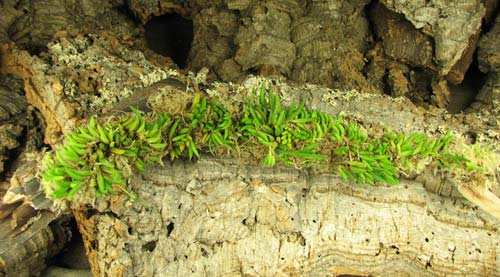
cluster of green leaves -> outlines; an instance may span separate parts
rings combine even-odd
[[[361,183],[373,184],[379,182],[395,185],[398,183],[398,178],[401,171],[416,169],[416,163],[422,159],[431,158],[438,162],[438,166],[451,166],[452,164],[469,163],[470,161],[464,157],[451,154],[446,152],[452,139],[450,132],[440,138],[432,138],[422,133],[413,133],[409,135],[388,132],[378,139],[373,138],[368,140],[366,135],[360,130],[358,125],[351,123],[347,127],[347,137],[334,153],[345,158],[344,165],[339,168],[339,172],[344,179],[351,180]]]
[[[441,167],[449,167],[460,164],[465,164],[468,169],[481,170],[465,157],[448,153],[448,147],[452,140],[450,132],[440,138],[432,138],[422,133],[415,133],[408,135],[388,132],[380,138],[370,137],[362,130],[360,125],[354,122],[347,122],[340,116],[335,117],[317,110],[304,108],[304,100],[298,105],[294,102],[288,107],[283,107],[278,96],[262,86],[258,95],[254,89],[254,97],[246,101],[237,131],[241,135],[237,140],[251,141],[255,144],[259,144],[267,148],[267,153],[262,163],[263,166],[272,166],[277,162],[295,165],[306,162],[312,164],[325,163],[337,170],[344,180],[350,180],[361,184],[366,183],[370,184],[381,183],[396,185],[401,171],[415,169],[417,161],[431,157]]]
[[[351,180],[360,183],[365,183],[374,184],[375,182],[386,183],[394,185],[398,183],[398,171],[392,161],[393,157],[388,152],[388,144],[382,143],[375,139],[368,139],[367,135],[362,131],[359,125],[352,122],[348,123],[339,122],[335,127],[338,131],[334,135],[330,137],[334,146],[332,151],[334,159],[338,165],[339,174],[346,180]]]
[[[299,163],[299,160],[306,161],[310,161],[323,159],[327,156],[314,151],[320,144],[321,139],[327,131],[326,127],[315,122],[326,114],[313,110],[305,110],[303,100],[298,106],[294,102],[288,108],[283,107],[279,97],[262,86],[258,96],[254,90],[254,98],[247,100],[244,107],[242,118],[239,120],[238,131],[244,141],[250,141],[256,144],[260,144],[267,148],[267,154],[262,164],[264,166],[273,166],[277,161],[287,164]]]
[[[128,194],[132,195],[125,187],[126,169],[124,165],[134,165],[139,170],[143,172],[147,163],[159,162],[163,156],[166,145],[163,138],[163,131],[170,125],[170,120],[167,114],[161,113],[154,124],[148,123],[137,110],[133,110],[134,114],[130,116],[124,116],[115,121],[102,125],[92,117],[86,127],[79,127],[77,131],[68,134],[60,148],[46,156],[46,169],[39,175],[45,180],[44,185],[50,196],[57,198],[66,198],[70,201],[83,184],[88,184],[95,189],[97,196],[108,193],[113,191],[113,184]]]
[[[172,160],[182,157],[191,159],[200,157],[200,152],[207,150],[214,155],[223,151],[230,153],[244,148],[262,156],[262,165],[270,167],[278,163],[290,165],[322,164],[338,171],[343,178],[362,184],[386,183],[396,185],[401,171],[414,169],[419,160],[431,158],[442,168],[464,163],[468,169],[479,170],[467,158],[446,152],[453,137],[448,133],[440,138],[432,138],[419,132],[408,135],[388,132],[377,138],[368,136],[359,124],[312,109],[306,109],[304,101],[284,107],[279,97],[263,85],[258,92],[254,88],[253,97],[247,98],[237,114],[233,114],[216,100],[196,94],[187,113],[174,115],[160,114],[150,123],[136,110],[132,108],[133,113],[121,116],[101,125],[92,117],[87,125],[67,135],[60,149],[48,154],[46,168],[40,175],[49,194],[54,197],[71,199],[84,183],[96,189],[96,196],[112,192],[114,186],[133,196],[125,187],[128,165],[133,165],[142,172],[147,164],[161,162],[164,156],[169,155]]]
[[[472,164],[469,159],[462,156],[453,154],[448,152],[448,148],[452,140],[452,135],[448,132],[442,137],[436,138],[432,138],[422,133],[416,132],[409,135],[387,132],[379,139],[373,139],[367,142],[365,135],[356,135],[358,129],[356,125],[350,124],[348,130],[355,129],[348,134],[349,144],[339,147],[336,153],[341,154],[347,154],[350,158],[346,161],[347,167],[339,168],[339,172],[346,180],[353,180],[359,183],[364,183],[373,184],[376,182],[383,182],[395,185],[398,183],[399,172],[415,170],[419,161],[430,158],[437,162],[438,167],[443,168],[443,167],[450,168],[455,165],[464,164],[468,169],[475,170],[481,170],[480,168]]]
[[[187,147],[188,153],[188,158],[199,157],[199,149],[207,145],[211,153],[214,153],[213,148],[222,147],[232,150],[233,141],[231,139],[235,137],[233,131],[233,119],[231,114],[226,108],[219,104],[215,98],[209,101],[204,97],[202,99],[200,94],[196,94],[192,102],[190,112],[176,120],[169,132],[169,137],[173,147],[170,148],[170,156],[172,160],[179,157]]]

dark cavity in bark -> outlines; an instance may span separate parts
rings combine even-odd
[[[178,14],[174,13],[153,17],[145,24],[145,36],[149,48],[159,54],[170,57],[181,69],[186,66],[186,62],[191,46],[193,38],[193,24],[192,20],[185,18]]]

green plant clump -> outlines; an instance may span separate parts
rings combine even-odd
[[[64,198],[71,200],[84,184],[94,189],[97,196],[113,192],[115,187],[135,198],[134,194],[126,189],[126,179],[132,175],[130,165],[143,172],[147,164],[159,162],[167,155],[173,160],[183,157],[191,159],[200,157],[200,152],[207,151],[213,154],[228,153],[237,155],[244,151],[262,156],[261,166],[270,167],[278,163],[297,166],[325,166],[338,172],[344,180],[350,180],[359,183],[397,185],[400,173],[414,169],[422,159],[432,159],[440,167],[463,165],[468,169],[481,170],[466,158],[449,152],[448,147],[453,140],[449,132],[440,138],[432,138],[422,133],[413,133],[409,135],[388,132],[378,137],[368,137],[359,124],[312,109],[306,109],[304,101],[284,107],[279,97],[263,85],[258,93],[254,89],[254,95],[243,104],[238,113],[232,113],[214,98],[201,97],[198,93],[193,99],[190,110],[186,114],[170,115],[161,112],[148,121],[140,112],[132,108],[132,113],[113,118],[102,124],[98,123],[94,117],[90,118],[88,125],[66,135],[64,142],[58,150],[47,153],[44,169],[40,174],[49,196],[59,199]]]

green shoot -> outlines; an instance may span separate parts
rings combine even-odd
[[[65,136],[64,142],[57,150],[48,153],[40,177],[49,197],[71,200],[84,186],[94,190],[96,196],[112,193],[117,188],[135,200],[135,195],[126,188],[126,181],[130,176],[130,169],[123,165],[123,161],[143,172],[149,164],[160,163],[168,155],[172,161],[180,158],[195,159],[207,152],[214,154],[233,154],[237,151],[247,151],[259,158],[262,166],[271,167],[277,164],[321,166],[337,171],[344,180],[364,184],[382,184],[397,185],[400,173],[413,169],[420,160],[431,158],[441,168],[451,168],[461,166],[468,170],[482,171],[467,158],[447,151],[452,140],[450,132],[439,138],[432,138],[422,133],[402,134],[388,132],[377,138],[370,137],[358,123],[311,109],[306,109],[304,101],[284,107],[279,96],[262,85],[257,92],[254,88],[253,97],[247,98],[237,114],[231,113],[228,108],[218,103],[217,99],[195,95],[188,113],[172,115],[161,113],[148,120],[138,110],[131,108],[132,112],[104,123],[91,117],[88,124]]]

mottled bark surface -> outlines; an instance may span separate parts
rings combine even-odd
[[[22,89],[23,85],[22,80],[21,80],[10,75],[8,76],[0,76],[0,140],[3,144],[0,144],[0,174],[4,172],[6,162],[8,162],[11,157],[15,156],[15,150],[21,146],[22,140],[21,136],[23,131],[28,124],[27,105]]]
[[[498,229],[498,222],[474,209],[463,199],[452,197],[440,197],[428,191],[419,183],[407,180],[393,188],[370,187],[360,188],[345,183],[333,174],[313,174],[307,171],[287,168],[266,169],[232,164],[227,160],[203,159],[197,162],[181,162],[148,168],[147,173],[130,181],[143,203],[130,204],[128,197],[113,196],[108,200],[100,199],[89,209],[85,205],[74,207],[81,232],[87,240],[86,244],[95,275],[150,276],[154,275],[197,276],[243,275],[250,276],[296,276],[307,275],[330,276],[341,273],[392,276],[424,276],[447,275],[493,276],[500,275]]]
[[[478,96],[479,102],[485,107],[484,112],[487,113],[499,114],[500,108],[500,58],[498,49],[498,45],[500,45],[500,17],[497,17],[490,31],[481,38],[478,48],[479,48],[478,52],[479,68],[482,72],[488,74],[487,80],[486,81]]]
[[[194,37],[187,68],[197,71],[206,66],[217,77],[225,81],[239,81],[250,72],[268,76],[280,76],[294,81],[314,83],[341,89],[356,89],[362,92],[383,92],[397,96],[404,95],[421,105],[428,103],[444,107],[462,96],[448,86],[460,84],[471,64],[481,30],[481,22],[490,20],[497,6],[497,1],[412,1],[290,1],[189,1],[182,3],[155,0],[151,1],[132,1],[130,8],[143,23],[155,15],[176,12],[192,18],[194,25]],[[474,98],[474,91],[465,90],[466,97]],[[459,107],[458,112],[465,108]]]
[[[55,146],[63,135],[94,114],[107,115],[132,103],[172,112],[182,110],[195,91],[220,96],[227,104],[235,104],[261,81],[246,76],[255,73],[297,82],[290,86],[275,79],[269,81],[288,104],[293,99],[306,99],[309,106],[335,115],[341,112],[351,119],[359,121],[368,132],[379,133],[386,127],[399,132],[423,131],[431,135],[440,135],[450,128],[466,149],[469,142],[491,147],[491,174],[464,180],[449,172],[429,168],[408,176],[398,187],[358,187],[343,182],[331,171],[283,168],[263,169],[252,163],[257,157],[229,158],[204,158],[198,162],[179,161],[149,168],[146,174],[135,176],[129,183],[142,201],[135,204],[121,194],[95,200],[82,197],[72,207],[84,238],[94,274],[134,276],[165,275],[313,275],[356,274],[425,276],[444,275],[464,275],[491,276],[500,275],[498,205],[498,117],[498,21],[479,42],[479,65],[489,78],[481,94],[483,105],[470,114],[451,115],[440,109],[420,109],[406,99],[382,97],[383,92],[396,97],[405,96],[420,104],[432,103],[445,108],[451,96],[448,82],[459,83],[469,65],[480,31],[478,22],[491,16],[497,1],[453,1],[445,3],[441,1],[313,1],[131,1],[116,1],[4,1],[0,3],[0,73],[15,74],[24,80],[23,88],[29,107],[38,109],[46,121],[45,142]],[[3,234],[14,234],[23,241],[9,239],[0,249],[27,249],[20,257],[10,252],[1,252],[3,267],[13,269],[7,273],[32,272],[66,240],[41,215],[49,208],[42,198],[28,197],[35,183],[22,181],[18,189],[10,190],[21,201],[4,201],[1,209]],[[225,81],[244,81],[242,86],[208,82],[205,70],[197,75],[172,70],[177,68],[170,58],[157,55],[146,48],[142,28],[151,17],[170,13],[178,13],[193,20],[194,36],[186,69],[209,68],[208,79],[215,77]],[[299,82],[315,83],[343,90],[303,85]],[[352,90],[376,93],[361,95]]]
[[[152,17],[166,14],[177,13],[193,21],[194,35],[186,68],[195,71],[205,67],[210,69],[211,75],[225,81],[239,81],[251,72],[269,76],[280,76],[294,81],[321,84],[332,88],[347,89],[355,88],[362,92],[385,92],[389,94],[409,96],[414,102],[424,105],[430,103],[445,108],[455,96],[450,84],[456,85],[461,83],[471,63],[481,31],[481,21],[489,22],[494,14],[499,1],[406,1],[307,1],[303,0],[281,1],[249,1],[245,0],[223,1],[158,1],[106,1],[97,3],[91,0],[75,2],[39,1],[6,2],[2,4],[5,16],[0,21],[0,42],[14,42],[33,53],[43,51],[54,34],[60,31],[76,33],[92,33],[98,30],[108,30],[126,37],[143,41],[144,26]],[[139,28],[133,25],[134,19],[140,24]]]
[[[18,159],[15,172],[9,182],[0,182],[0,188],[8,187],[7,191],[3,193],[0,202],[0,276],[39,276],[46,266],[47,260],[59,252],[72,235],[67,222],[69,218],[52,211],[52,202],[46,198],[36,178],[38,162],[41,156],[40,154],[30,153],[32,154],[24,154]]]

